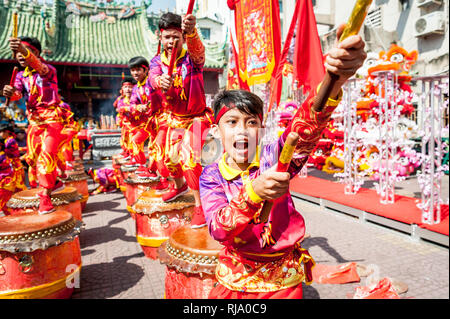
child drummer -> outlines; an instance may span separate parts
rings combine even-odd
[[[14,101],[25,95],[29,125],[27,140],[27,161],[30,167],[36,167],[38,181],[43,190],[37,194],[40,198],[39,213],[44,214],[54,211],[50,196],[52,192],[62,189],[64,185],[56,179],[58,174],[56,168],[58,157],[58,148],[63,140],[64,114],[60,107],[61,100],[58,94],[58,85],[56,69],[47,63],[40,57],[41,49],[41,43],[35,38],[25,37],[17,38],[13,37],[9,39],[11,50],[15,53],[15,58],[25,70],[18,73],[13,86],[6,85],[3,89],[3,95]]]
[[[131,96],[133,88],[135,84],[132,80],[124,79],[121,84],[120,95],[115,101],[113,105],[118,113],[117,118],[119,125],[121,128],[121,136],[120,143],[122,150],[121,156],[125,159],[131,159],[132,150],[130,142],[130,133],[131,125],[129,117],[130,115],[129,108],[131,100]]]
[[[330,51],[325,63],[326,69],[339,76],[323,111],[317,112],[311,108],[316,89],[298,110],[288,127],[278,140],[261,149],[257,146],[259,142],[263,116],[263,102],[258,96],[247,91],[225,91],[217,95],[214,102],[215,125],[212,129],[214,134],[221,138],[225,152],[221,160],[205,168],[200,179],[200,193],[206,220],[212,237],[223,244],[225,248],[220,252],[216,276],[219,283],[210,293],[210,298],[302,298],[302,282],[310,283],[312,279],[311,272],[314,261],[307,251],[299,245],[305,233],[305,224],[302,215],[295,210],[289,191],[289,180],[301,170],[342,96],[341,86],[351,77],[362,64],[365,58],[364,43],[360,36],[351,36],[340,43]],[[278,157],[290,131],[298,133],[300,138],[296,148],[294,157],[287,172],[278,172],[272,168],[278,161]],[[259,219],[264,202],[276,199],[266,223]]]
[[[183,17],[169,12],[162,15],[159,22],[160,40],[162,47],[162,52],[151,60],[150,67],[150,75],[152,90],[152,103],[159,103],[163,111],[168,113],[164,163],[174,180],[174,183],[162,197],[164,201],[171,201],[187,192],[189,187],[194,194],[195,202],[194,216],[191,223],[192,227],[199,227],[205,224],[199,193],[199,178],[202,171],[202,167],[200,162],[202,146],[205,138],[204,133],[211,125],[212,112],[206,105],[202,72],[205,61],[205,49],[195,27],[196,19],[191,13]],[[169,74],[170,57],[176,46],[177,55],[172,78]],[[186,43],[187,50],[182,46]]]

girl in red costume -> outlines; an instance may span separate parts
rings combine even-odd
[[[58,148],[65,137],[62,133],[64,126],[64,112],[60,106],[61,102],[58,92],[58,85],[56,69],[47,63],[40,57],[41,45],[38,39],[27,37],[9,38],[10,48],[14,53],[15,58],[24,69],[18,73],[13,86],[6,85],[3,89],[3,95],[7,97],[12,101],[25,97],[26,101],[29,126],[27,140],[28,149],[27,156],[27,162],[31,167],[35,167],[39,186],[44,189],[38,193],[40,198],[39,213],[44,214],[55,211],[50,196],[52,192],[61,189],[64,185],[57,178]]]

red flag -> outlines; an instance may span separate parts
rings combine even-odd
[[[294,55],[294,81],[297,80],[299,86],[303,85],[303,92],[306,93],[316,86],[322,81],[325,74],[325,70],[323,60],[323,55],[320,40],[318,34],[316,21],[311,0],[297,0],[301,3],[300,5],[296,35],[296,39]]]
[[[282,88],[282,75],[283,68],[287,60],[288,55],[292,40],[298,20],[298,15],[300,4],[304,1],[298,0],[295,7],[294,12],[289,29],[280,58],[280,62],[278,63],[277,68],[272,79],[271,85],[271,89],[270,100],[268,108],[268,112],[270,112],[274,104],[278,105],[280,103]]]

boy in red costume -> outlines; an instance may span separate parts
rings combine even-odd
[[[11,49],[14,53],[16,59],[25,70],[18,73],[13,86],[6,85],[3,89],[3,95],[9,97],[11,101],[17,100],[24,96],[26,100],[29,126],[27,140],[28,151],[27,156],[27,161],[30,167],[35,167],[38,181],[43,190],[38,193],[40,198],[39,213],[43,214],[55,211],[50,196],[52,192],[63,188],[63,183],[57,180],[57,172],[58,148],[64,138],[62,131],[64,127],[64,112],[60,106],[61,101],[58,92],[58,85],[56,69],[47,63],[40,57],[41,47],[38,39],[27,37],[9,39]]]
[[[290,179],[296,175],[306,163],[309,155],[314,148],[342,96],[341,86],[355,73],[365,59],[364,44],[360,36],[350,36],[331,50],[326,59],[325,68],[340,77],[331,90],[330,97],[322,111],[315,111],[312,107],[316,91],[315,89],[298,110],[290,123],[279,139],[261,148],[258,147],[262,125],[264,102],[252,92],[238,90],[221,92],[213,102],[216,126],[212,129],[214,134],[220,136],[225,153],[220,161],[205,167],[200,179],[201,198],[210,234],[216,240],[224,244],[224,249],[220,252],[216,275],[219,284],[211,290],[209,298],[227,299],[236,298],[272,298],[277,299],[302,298],[302,282],[310,283],[312,279],[312,269],[314,262],[307,250],[302,248],[300,244],[305,234],[305,222],[303,216],[296,210],[289,191]],[[296,132],[300,138],[295,150],[294,157],[287,172],[278,172],[272,167],[276,166],[288,135],[291,131]],[[267,201],[275,200],[266,222],[260,219],[263,204]],[[342,31],[341,25],[337,38]]]
[[[122,151],[119,155],[126,159],[131,159],[132,150],[130,142],[130,133],[131,125],[129,117],[130,116],[129,109],[133,88],[135,84],[130,80],[123,80],[120,91],[120,95],[115,101],[113,105],[118,113],[117,118],[119,125],[121,128],[121,136],[120,143]]]
[[[25,185],[25,172],[20,157],[20,153],[18,144],[16,140],[13,127],[3,124],[0,127],[0,138],[5,139],[4,145],[4,149],[6,156],[8,156],[11,162],[13,170],[13,180],[15,184],[15,192],[20,191],[27,189]]]
[[[193,192],[195,199],[195,209],[192,223],[193,227],[200,227],[205,223],[201,206],[199,190],[199,178],[202,171],[201,161],[201,151],[206,136],[205,132],[211,125],[212,112],[206,105],[202,72],[205,61],[205,49],[195,28],[196,20],[194,16],[190,14],[183,17],[172,13],[165,13],[160,19],[159,25],[160,35],[160,40],[163,49],[161,53],[153,58],[150,65],[150,78],[152,89],[152,104],[161,105],[162,110],[168,113],[165,150],[164,163],[170,174],[174,179],[174,183],[163,196],[163,201],[170,201],[187,192],[189,187]],[[175,45],[177,46],[177,55],[172,78],[168,74],[168,67],[170,63],[170,56]],[[182,47],[185,42],[188,50]]]
[[[131,158],[124,166],[138,166],[136,173],[139,177],[157,179],[156,168],[156,163],[150,155],[149,158],[149,166],[146,165],[146,157],[144,151],[145,142],[148,140],[149,154],[153,143],[155,132],[153,125],[153,111],[150,99],[150,82],[148,73],[149,67],[148,61],[143,57],[137,57],[131,58],[128,64],[132,76],[137,83],[132,90],[130,105],[128,109],[131,128],[130,132],[131,136],[131,144],[133,151]]]

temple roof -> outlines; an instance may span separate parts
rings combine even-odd
[[[14,10],[18,13],[18,36],[24,35],[36,37],[41,41],[43,51],[42,55],[46,61],[55,64],[111,66],[125,67],[132,56],[143,56],[150,60],[156,53],[158,44],[156,31],[155,17],[148,15],[145,5],[135,8],[124,6],[101,8],[85,2],[79,2],[56,0],[48,7],[18,0],[0,0],[0,21],[6,21],[0,25],[0,60],[11,60],[12,58],[7,39],[11,36],[13,27],[12,18]],[[206,58],[205,69],[223,69],[226,62],[223,44],[205,42],[206,52]]]

